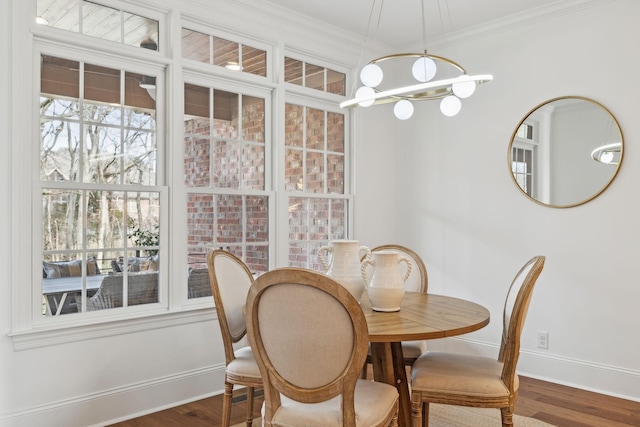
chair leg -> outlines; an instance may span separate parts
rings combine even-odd
[[[422,427],[428,427],[429,423],[429,402],[424,402],[422,408]]]
[[[222,427],[230,427],[230,422],[231,412],[233,392],[233,384],[229,383],[225,381],[225,388],[223,398],[222,421]]]
[[[415,393],[411,392],[411,427],[421,427],[422,423],[422,419],[423,403],[421,400],[421,396],[419,393]]]
[[[247,408],[246,423],[247,427],[252,427],[253,417],[254,395],[254,388],[252,387],[247,387],[247,400],[246,398]]]
[[[511,407],[504,408],[500,408],[501,412],[502,424],[503,427],[513,427],[513,406],[509,406]]]

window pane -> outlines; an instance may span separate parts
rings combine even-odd
[[[260,76],[266,77],[267,61],[267,56],[266,51],[244,45],[242,47],[242,63],[243,71],[252,74]]]
[[[246,196],[246,242],[268,242],[268,198],[264,196]]]
[[[42,246],[44,250],[56,251],[77,249],[81,248],[82,240],[82,212],[81,210],[83,203],[81,190],[43,189],[42,194]]]
[[[315,149],[320,150],[324,149],[325,125],[325,120],[324,111],[316,109],[307,108],[306,126],[306,149]]]
[[[46,25],[74,32],[79,32],[79,5],[78,1],[74,0],[70,2],[65,2],[64,6],[57,2],[48,0],[37,0],[37,16],[43,19]]]
[[[299,147],[303,147],[304,135],[304,107],[297,105],[287,103],[285,106],[285,145]]]
[[[258,274],[266,272],[269,270],[268,253],[268,246],[264,245],[247,245],[246,252],[246,263],[252,273],[256,273]]]
[[[216,141],[213,162],[213,168],[214,172],[213,181],[214,186],[220,188],[230,188],[239,189],[240,145],[238,142],[228,141]]]
[[[300,150],[286,149],[285,168],[285,187],[286,191],[304,191],[303,170],[303,151]]]
[[[342,239],[347,238],[347,212],[348,214],[347,205],[347,201],[344,199],[330,199],[331,203],[330,208],[330,231],[329,240]]]
[[[265,169],[265,149],[264,145],[252,145],[246,144],[243,149],[243,156],[242,161],[243,165],[242,174],[242,188],[248,189],[265,190],[265,181],[264,177]]]
[[[324,156],[322,153],[308,152],[306,156],[305,191],[316,193],[325,193],[324,182],[325,177],[324,174]]]
[[[306,63],[305,66],[305,85],[306,87],[320,90],[324,90],[324,68],[322,67]]]
[[[184,170],[185,176],[184,181],[186,186],[193,187],[208,187],[210,184],[210,150],[211,144],[209,139],[194,138],[188,137],[185,138],[184,157]]]
[[[189,193],[187,201],[187,242],[190,249],[189,254],[193,252],[193,247],[204,246],[210,246],[214,243],[215,231],[214,217],[215,219],[214,195]],[[199,259],[191,259],[191,255],[188,262],[195,262]]]
[[[41,164],[40,173],[40,179],[43,181],[77,181],[79,178],[78,174],[79,170],[79,152],[80,137],[79,124],[70,121],[58,120],[50,120],[42,119],[41,124],[41,153],[40,160]],[[78,106],[74,102],[73,106]]]
[[[243,139],[246,141],[259,142],[265,143],[265,99],[243,95],[242,98]]]
[[[120,71],[105,67],[88,64],[85,64],[84,71],[84,98],[88,100],[98,101],[106,103],[111,103],[120,104]]]
[[[328,240],[328,233],[329,229],[328,224],[330,212],[330,200],[322,198],[309,199],[309,240],[318,241],[324,241]]]
[[[344,194],[344,156],[340,155],[327,155],[327,191],[330,193]]]
[[[290,58],[285,57],[285,82],[302,85],[303,77],[303,62]]]
[[[216,242],[221,244],[230,243],[241,242],[243,236],[242,223],[243,205],[242,196],[230,195],[218,195],[216,198],[217,225],[216,232]]]
[[[300,197],[289,197],[288,213],[289,221],[288,227],[289,233],[289,241],[301,241],[308,240],[307,226],[308,218],[308,214],[307,199]]]
[[[56,95],[78,99],[80,96],[79,84],[80,80],[79,70],[80,66],[79,62],[46,55],[42,55],[41,60],[41,92],[45,94]]]
[[[239,98],[238,94],[219,90],[214,90],[214,124],[213,137],[219,137],[238,138],[238,119],[239,115],[238,111],[239,107]]]
[[[205,63],[211,63],[211,59],[210,36],[205,34],[184,28],[182,30],[182,56],[183,58]]]
[[[158,49],[158,32],[159,26],[158,21],[133,14],[125,12],[123,14],[124,36],[124,44],[132,46],[138,46],[147,49],[157,51]]]
[[[345,95],[346,91],[346,78],[345,74],[341,73],[328,69],[327,70],[327,92],[336,94],[341,95]]]
[[[213,65],[224,66],[230,64],[240,65],[239,52],[239,44],[231,41],[216,37],[213,37]]]
[[[117,10],[86,1],[82,1],[82,32],[87,35],[116,42],[121,42],[121,19],[120,12]]]
[[[344,114],[328,112],[327,115],[327,147],[328,151],[344,153]]]

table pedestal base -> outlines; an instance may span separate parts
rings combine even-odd
[[[399,394],[399,404],[398,427],[409,427],[411,424],[411,406],[409,390],[401,342],[371,342],[371,351],[374,380],[379,382],[383,382],[395,386]]]

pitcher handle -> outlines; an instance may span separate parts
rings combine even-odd
[[[406,266],[406,268],[405,273],[403,278],[403,282],[406,282],[412,270],[412,263],[410,259],[406,257],[399,257],[398,263],[404,262]]]
[[[330,266],[322,252],[326,252],[327,256],[332,253],[332,247],[328,246],[323,246],[318,249],[317,254],[318,260],[325,270],[325,273],[329,271]]]
[[[373,266],[373,261],[370,257],[369,253],[361,263],[361,275],[367,286],[369,282],[367,275],[367,268],[369,265]]]
[[[367,259],[371,259],[371,250],[366,246],[359,246],[358,251],[359,258],[361,261],[362,262]],[[364,255],[362,255],[362,253],[364,250]]]

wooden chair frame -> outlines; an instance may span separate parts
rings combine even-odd
[[[506,427],[513,425],[513,413],[518,394],[516,366],[519,358],[521,333],[523,328],[535,284],[544,266],[545,256],[536,256],[527,262],[519,271],[514,278],[507,293],[503,313],[503,330],[498,358],[498,362],[502,363],[501,380],[509,391],[501,396],[485,397],[473,393],[465,394],[457,394],[434,390],[428,391],[412,388],[412,427],[422,426],[427,427],[429,414],[428,407],[429,403],[435,403],[464,406],[494,408],[501,409],[502,425]],[[514,287],[523,272],[529,269],[517,293],[510,316],[508,312],[509,298]]]
[[[231,333],[216,271],[216,259],[219,257],[225,257],[238,265],[245,272],[250,283],[253,283],[253,276],[250,270],[242,260],[230,252],[218,249],[208,253],[207,260],[211,289],[215,304],[223,342],[225,354],[225,366],[227,366],[236,359],[234,344],[243,339],[247,332],[246,325],[240,332],[235,335]],[[235,385],[247,386],[247,406],[246,423],[247,427],[251,427],[253,420],[254,390],[262,387],[262,379],[235,374],[225,369],[225,387],[223,399],[222,427],[229,427],[232,406],[233,390]]]
[[[343,425],[350,427],[355,426],[355,410],[354,403],[356,383],[367,354],[368,342],[368,329],[365,317],[356,299],[342,286],[326,275],[300,268],[281,268],[269,272],[259,277],[251,288],[248,296],[246,309],[248,336],[255,353],[263,379],[265,396],[264,417],[264,425],[270,426],[274,415],[281,405],[281,394],[297,402],[310,403],[323,402],[342,394],[342,415]],[[352,354],[341,374],[325,385],[303,387],[293,383],[283,377],[274,366],[262,338],[258,312],[260,301],[267,290],[274,286],[290,284],[308,286],[320,290],[337,300],[341,304],[351,320],[353,340]],[[380,426],[397,425],[397,400],[396,409]]]

